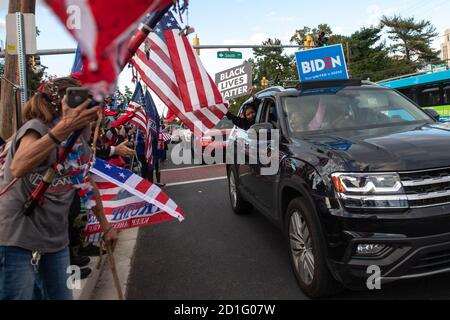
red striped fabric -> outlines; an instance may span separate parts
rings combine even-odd
[[[142,132],[145,138],[145,157],[149,166],[153,165],[154,159],[153,153],[152,136],[150,121],[152,121],[148,116],[144,109],[139,110],[141,111],[136,112],[134,117],[130,121],[130,123],[138,127]]]
[[[134,66],[150,89],[156,93],[159,97],[192,132],[196,128],[203,133],[213,128],[225,115],[228,110],[228,105],[223,99],[217,87],[194,52],[186,36],[177,27],[165,28],[170,25],[177,25],[173,16],[170,12],[149,36],[144,44],[140,47],[132,61]],[[149,46],[151,51],[146,52]]]

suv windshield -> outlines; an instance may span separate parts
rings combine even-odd
[[[411,102],[393,90],[375,87],[337,87],[335,88],[322,88],[302,91],[300,97],[282,97],[283,108],[287,117],[289,130],[293,133],[299,133],[332,130],[342,130],[354,128],[360,128],[412,123],[416,122],[431,121],[429,117]]]

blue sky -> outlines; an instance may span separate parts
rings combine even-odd
[[[381,0],[337,1],[326,0],[318,1],[292,0],[275,1],[271,0],[226,0],[222,1],[200,0],[190,0],[189,24],[195,28],[202,44],[258,44],[269,37],[277,37],[287,44],[295,30],[304,26],[316,26],[321,23],[328,23],[336,33],[348,35],[362,27],[378,23],[380,16],[384,14],[391,15],[395,13],[418,18],[431,20],[441,34],[450,27],[450,0]],[[46,7],[42,0],[38,0],[36,18],[41,34],[38,38],[38,49],[65,48],[74,48],[76,44],[69,34]],[[206,68],[213,77],[216,72],[241,64],[241,60],[218,60],[216,51],[206,50],[201,52],[201,58]],[[72,55],[42,57],[42,63],[49,67],[49,73],[60,76],[65,75],[69,72],[73,59]],[[7,12],[8,0],[0,0],[0,40],[5,40],[4,17]],[[124,71],[119,82],[119,86],[130,85],[130,75],[129,71]],[[242,50],[245,59],[251,57],[252,50]],[[443,38],[439,38],[435,44],[437,49]]]

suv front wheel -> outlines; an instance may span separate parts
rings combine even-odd
[[[229,193],[231,205],[234,212],[239,215],[250,213],[252,209],[252,205],[249,202],[245,201],[239,191],[238,185],[239,181],[238,182],[236,170],[231,166],[228,171],[228,175]]]
[[[299,197],[291,201],[288,207],[285,223],[285,231],[289,249],[291,265],[299,285],[304,293],[313,298],[320,298],[325,297],[337,292],[340,286],[330,273],[326,261],[326,255],[325,244],[320,229],[319,224],[313,210],[305,202],[303,198]]]

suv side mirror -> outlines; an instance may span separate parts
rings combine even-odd
[[[440,116],[438,112],[436,110],[432,109],[423,109],[424,112],[429,116],[436,121],[439,121],[440,120]]]

